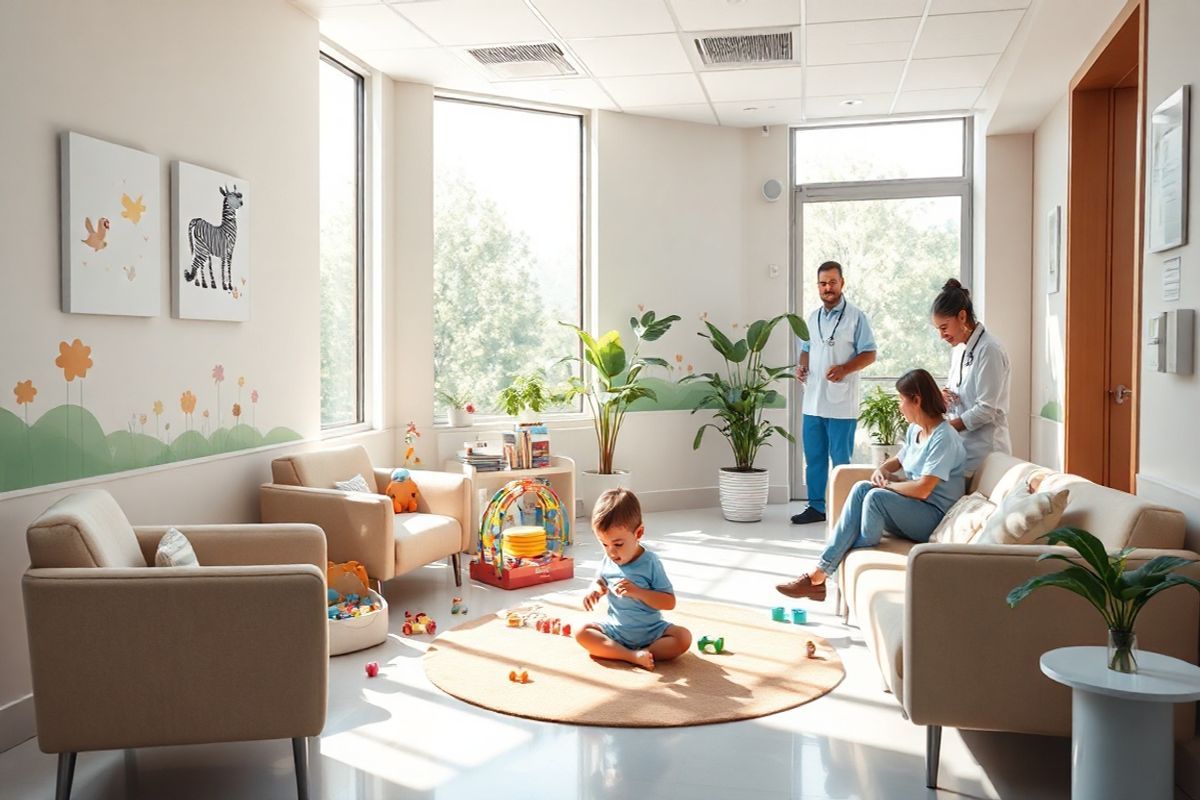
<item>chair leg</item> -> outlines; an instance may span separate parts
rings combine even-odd
[[[928,788],[936,788],[939,767],[942,726],[931,726],[926,727],[927,739],[926,766],[926,784]]]
[[[462,583],[461,568],[461,558],[460,554],[456,552],[451,557],[456,587],[461,587]]]
[[[297,787],[297,794],[298,800],[308,800],[308,743],[306,737],[297,737],[292,739],[293,752]]]
[[[55,800],[69,800],[72,786],[77,753],[73,752],[66,752],[58,754],[58,763]]]

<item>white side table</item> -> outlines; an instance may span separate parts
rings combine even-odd
[[[1170,800],[1174,797],[1173,742],[1173,704],[1200,700],[1200,668],[1178,659],[1145,651],[1138,653],[1138,673],[1130,675],[1108,670],[1105,647],[1077,646],[1050,650],[1041,656],[1040,668],[1049,678],[1072,688],[1072,800]]]

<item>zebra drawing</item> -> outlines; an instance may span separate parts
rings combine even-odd
[[[193,259],[190,270],[185,272],[184,280],[205,288],[217,288],[212,266],[212,258],[220,259],[222,277],[221,288],[229,292],[233,290],[231,264],[236,242],[237,231],[236,210],[243,206],[243,196],[235,184],[232,191],[220,186],[219,190],[223,198],[223,204],[220,225],[214,225],[201,217],[193,218],[188,225],[188,240]],[[207,264],[208,273],[206,278],[203,270]]]

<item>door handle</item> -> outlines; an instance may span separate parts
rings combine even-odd
[[[1124,404],[1126,400],[1134,394],[1134,390],[1123,385],[1119,384],[1114,389],[1110,389],[1108,393],[1118,405]]]

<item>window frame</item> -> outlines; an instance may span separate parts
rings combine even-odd
[[[579,121],[579,168],[578,269],[577,288],[579,300],[579,326],[589,331],[597,315],[592,303],[595,296],[591,263],[591,194],[590,187],[591,163],[591,113],[585,110],[530,101],[509,102],[462,92],[435,90],[433,99],[435,106],[439,102],[451,102],[493,108],[499,110],[572,117]],[[580,397],[578,410],[545,412],[541,416],[546,424],[569,423],[592,419]],[[501,413],[477,413],[474,420],[474,427],[509,423],[513,418]],[[431,393],[430,402],[435,412],[432,416],[434,428],[454,431],[445,413],[436,413],[436,395]],[[582,343],[578,343],[575,355],[583,360]],[[436,386],[436,371],[433,380]],[[433,155],[436,164],[436,151]]]
[[[323,62],[355,80],[355,181],[356,222],[355,226],[356,246],[356,350],[355,369],[356,410],[354,420],[329,424],[319,422],[322,438],[360,432],[370,427],[366,407],[367,383],[366,379],[367,321],[366,291],[368,254],[367,225],[368,212],[367,205],[367,87],[369,72],[335,49],[324,44],[319,50],[318,66]]]

